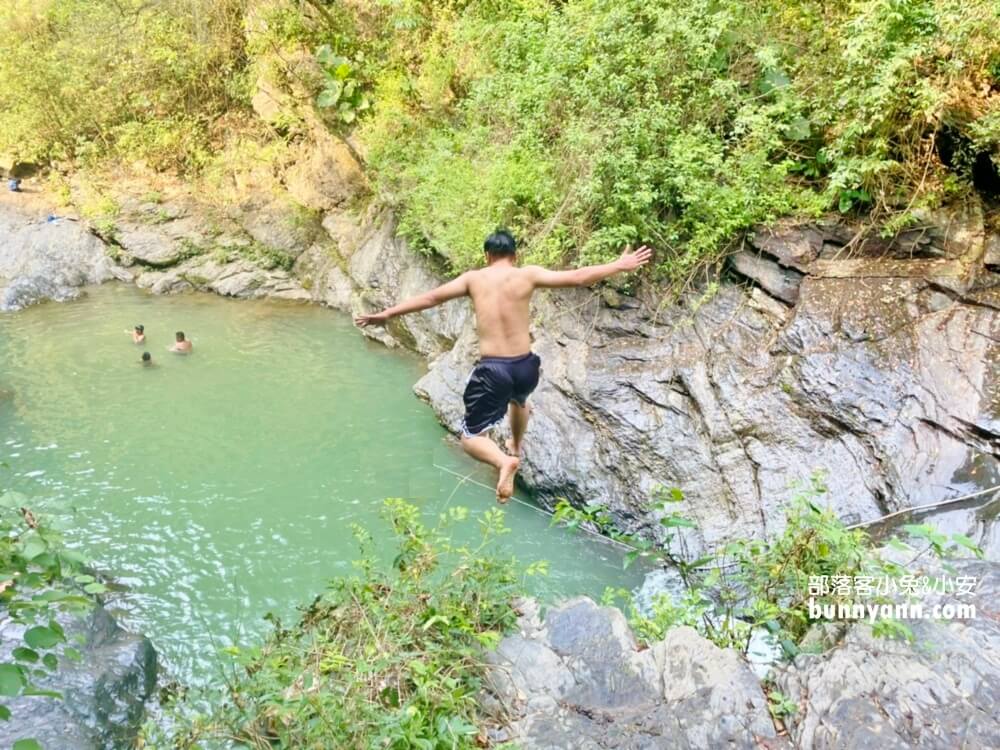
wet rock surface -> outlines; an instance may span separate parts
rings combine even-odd
[[[63,699],[34,696],[5,698],[4,703],[11,711],[11,719],[0,723],[0,746],[11,747],[17,739],[34,738],[47,750],[118,750],[132,745],[144,715],[146,702],[152,697],[157,679],[157,655],[148,639],[123,630],[105,608],[99,607],[84,619],[62,619],[68,640],[83,654],[78,662],[63,657],[56,673],[34,680],[39,688],[61,692]],[[0,627],[0,651],[6,655],[21,641],[21,628],[12,624]],[[84,638],[82,647],[75,642],[78,637]]]
[[[621,748],[758,748],[770,740],[770,747],[780,747],[767,707],[767,700],[757,679],[735,652],[720,649],[687,627],[672,629],[665,640],[640,650],[621,612],[581,597],[559,605],[540,618],[536,602],[523,602],[518,634],[505,638],[489,659],[492,666],[483,703],[501,728],[493,733],[496,741],[511,741],[526,750]]]

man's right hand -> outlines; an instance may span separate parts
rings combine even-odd
[[[354,317],[354,321],[357,326],[362,328],[371,325],[385,325],[388,319],[388,317],[384,311],[374,314],[358,315]]]
[[[618,259],[617,263],[621,271],[626,272],[635,270],[643,266],[649,262],[652,256],[652,249],[647,246],[643,245],[633,252],[627,248]]]

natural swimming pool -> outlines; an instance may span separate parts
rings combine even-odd
[[[389,532],[379,517],[383,497],[404,497],[424,509],[430,522],[447,506],[468,506],[473,520],[459,533],[475,533],[475,515],[495,506],[490,490],[459,482],[434,463],[493,485],[491,471],[468,460],[411,390],[422,371],[421,359],[366,341],[346,316],[316,307],[270,301],[237,301],[197,294],[159,298],[125,285],[105,285],[71,303],[41,305],[0,317],[0,463],[0,487],[25,492],[43,509],[73,509],[67,535],[71,543],[128,588],[126,622],[151,637],[171,675],[195,682],[214,677],[220,648],[263,632],[268,611],[288,619],[334,576],[351,573],[357,551],[350,525],[360,523],[383,541]],[[542,596],[600,595],[607,585],[631,587],[641,582],[639,571],[622,572],[622,554],[601,542],[550,526],[545,515],[513,503],[508,507],[505,546],[524,563],[547,559],[550,574],[529,584]],[[189,358],[167,353],[178,329],[195,342]],[[140,322],[147,330],[146,346],[134,346],[127,331]],[[143,350],[151,351],[155,367],[143,368],[139,362]]]

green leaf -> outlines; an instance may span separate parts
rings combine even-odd
[[[46,649],[51,648],[58,644],[62,639],[59,634],[49,627],[37,626],[28,630],[24,635],[24,640],[33,648],[37,648]]]
[[[7,706],[0,704],[0,720],[5,721],[9,720],[11,716],[11,711]]]
[[[957,544],[973,552],[975,556],[981,559],[984,557],[983,550],[970,538],[964,534],[956,532],[952,534],[952,540]]]
[[[325,66],[330,64],[330,62],[333,56],[333,52],[331,46],[326,44],[318,48],[316,52],[316,58],[319,63]]]
[[[761,92],[767,94],[781,88],[784,88],[790,85],[790,80],[786,73],[780,69],[773,69],[766,72],[761,79],[758,85]]]
[[[32,663],[37,663],[40,657],[38,653],[32,649],[24,647],[18,647],[13,650],[12,654],[16,660]]]
[[[26,683],[23,669],[16,664],[4,663],[0,665],[0,695],[13,696],[20,694]]]
[[[332,80],[328,82],[326,87],[321,91],[316,100],[317,106],[321,108],[327,108],[335,106],[339,102],[342,92],[343,84],[338,81]]]
[[[46,654],[42,659],[43,664],[51,671],[55,671],[58,667],[58,659],[55,654],[50,652]]]
[[[12,750],[43,750],[42,746],[33,738],[21,739],[14,743]]]
[[[26,559],[31,560],[46,552],[48,546],[45,541],[36,534],[38,533],[30,532],[22,538],[22,554]]]
[[[84,591],[89,594],[99,594],[107,592],[107,588],[104,584],[97,582],[93,582],[95,583],[90,583],[84,586]]]
[[[681,516],[672,515],[660,520],[660,524],[665,527],[670,528],[684,527],[685,528],[696,528],[696,524],[691,520]]]
[[[799,141],[808,139],[811,133],[811,126],[809,120],[803,117],[798,117],[789,124],[786,129],[786,136],[791,140],[795,140]]]
[[[58,691],[41,689],[32,687],[27,687],[22,695],[28,696],[47,697],[57,699],[63,699],[63,694]]]

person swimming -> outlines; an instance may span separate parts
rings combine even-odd
[[[141,363],[143,367],[150,367],[154,366],[150,352],[147,351],[142,354]]]
[[[172,352],[185,354],[191,353],[193,346],[192,342],[185,338],[184,332],[178,331],[175,335],[175,344],[168,350]]]
[[[354,322],[359,326],[384,325],[392,318],[431,308],[452,299],[467,296],[471,298],[479,335],[480,358],[468,378],[463,396],[465,415],[462,425],[461,444],[467,454],[498,469],[497,500],[504,504],[513,494],[515,476],[520,464],[523,440],[530,416],[528,398],[539,384],[541,359],[531,349],[530,320],[530,301],[536,289],[589,286],[614,275],[638,270],[649,262],[653,251],[644,245],[633,253],[629,247],[613,262],[570,270],[552,270],[538,266],[519,267],[516,263],[516,240],[510,232],[500,229],[484,240],[485,267],[467,272],[438,288],[410,298],[377,313],[357,315]],[[506,417],[509,421],[512,435],[505,452],[485,435]]]
[[[131,333],[133,341],[136,345],[145,343],[144,326],[140,324],[136,325]]]

